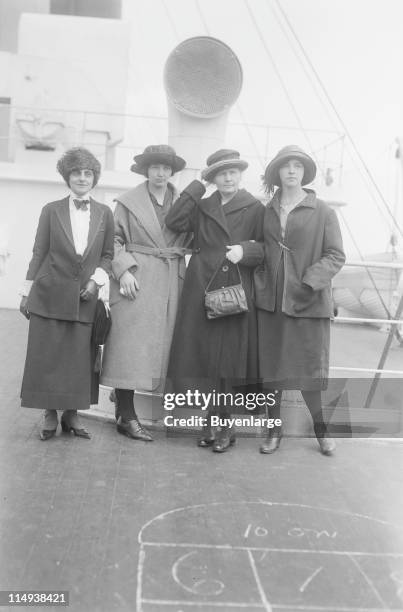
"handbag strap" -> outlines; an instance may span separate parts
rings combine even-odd
[[[231,262],[224,257],[224,258],[219,264],[217,268],[210,279],[205,289],[205,293],[207,293],[210,286],[218,273],[220,268],[225,261]],[[239,268],[238,264],[235,264],[239,277],[240,284],[242,285],[242,279]]]

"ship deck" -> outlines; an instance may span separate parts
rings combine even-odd
[[[192,435],[167,436],[163,429],[156,429],[154,443],[135,442],[118,435],[110,421],[94,419],[86,423],[93,436],[89,441],[62,434],[45,443],[38,440],[40,416],[37,410],[20,410],[18,399],[28,325],[18,312],[4,310],[0,312],[0,336],[3,355],[0,367],[1,395],[1,524],[2,528],[0,590],[69,591],[69,609],[79,612],[187,610],[220,611],[252,610],[279,611],[373,612],[383,610],[403,610],[403,558],[402,477],[403,445],[401,441],[364,437],[338,440],[334,457],[322,457],[313,438],[287,436],[276,454],[264,457],[257,452],[259,439],[242,436],[230,452],[220,455],[196,447]],[[376,367],[386,336],[373,329],[339,326],[333,333],[332,363],[343,366],[362,367]],[[402,349],[393,345],[386,367],[401,371]]]

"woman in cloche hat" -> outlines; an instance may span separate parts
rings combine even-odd
[[[112,276],[110,290],[110,304],[113,324],[105,346],[101,383],[115,388],[117,431],[134,440],[152,441],[152,436],[139,422],[134,406],[134,390],[157,392],[161,390],[166,374],[167,363],[185,267],[184,257],[189,236],[170,230],[165,223],[165,217],[179,194],[169,179],[185,167],[185,160],[175,154],[175,150],[167,145],[152,145],[146,147],[143,153],[135,156],[130,170],[145,177],[145,181],[116,198],[115,214],[115,256],[112,263]]]
[[[273,196],[266,208],[263,227],[265,256],[263,265],[255,270],[255,300],[258,311],[259,363],[260,374],[266,390],[276,390],[276,404],[270,411],[270,416],[275,419],[280,417],[281,390],[300,390],[313,419],[314,429],[322,454],[331,455],[335,448],[335,443],[328,435],[322,412],[321,392],[327,385],[329,361],[330,318],[333,314],[331,291],[331,279],[341,268],[345,260],[340,229],[336,213],[311,190],[305,187],[315,179],[316,167],[314,160],[297,145],[283,147],[268,165],[263,176],[263,183],[268,194]],[[281,438],[281,427],[273,427],[259,450],[268,455],[278,450]]]
[[[172,344],[168,373],[168,377],[173,383],[175,392],[185,392],[190,390],[208,393],[219,392],[233,393],[234,385],[244,385],[257,378],[257,354],[256,315],[251,297],[253,267],[262,260],[262,251],[256,241],[261,233],[264,207],[255,197],[240,187],[242,172],[248,165],[235,150],[221,149],[207,158],[207,166],[202,172],[202,178],[218,188],[208,198],[202,198],[206,190],[201,181],[195,180],[186,188],[168,214],[166,220],[167,226],[174,231],[194,233],[194,249],[187,271]],[[209,290],[240,283],[241,278],[250,311],[214,319],[207,319],[204,304],[205,291],[210,282]],[[235,433],[229,424],[231,405],[219,404],[212,399],[209,405],[209,416],[214,412],[222,417],[222,426],[214,439],[209,420],[197,445],[203,447],[211,447],[214,452],[225,452],[235,440]]]
[[[57,164],[57,168],[69,188],[69,195],[62,199],[48,204],[42,209],[36,234],[32,257],[26,277],[20,309],[29,322],[28,345],[21,394],[21,406],[43,409],[45,418],[40,437],[46,441],[55,435],[58,423],[57,409],[62,411],[61,424],[62,430],[89,439],[89,434],[79,423],[77,410],[85,410],[98,401],[98,376],[94,374],[95,350],[91,338],[99,288],[107,282],[113,255],[114,228],[112,211],[106,205],[96,202],[90,194],[100,178],[101,165],[91,152],[80,147],[67,150]]]

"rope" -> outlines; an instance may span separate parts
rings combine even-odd
[[[300,117],[296,107],[290,95],[285,82],[281,75],[273,56],[270,51],[262,32],[256,20],[253,12],[250,7],[248,0],[244,0],[244,2],[250,18],[260,40],[268,58],[278,79],[286,97],[291,109],[294,114],[300,129],[305,137],[311,152],[323,177],[324,177],[324,171],[313,151],[313,146]]]
[[[351,134],[342,118],[338,112],[326,88],[295,31],[288,17],[279,0],[274,0],[296,41],[304,57],[318,82],[325,97],[346,134],[364,170],[391,218],[393,224],[401,236],[403,237],[403,232],[396,220],[392,212],[381,191],[359,151]]]

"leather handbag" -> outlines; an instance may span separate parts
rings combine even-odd
[[[210,286],[216,276],[221,265],[220,264],[210,280],[205,290],[204,302],[207,319],[212,319],[244,313],[249,311],[247,300],[238,265],[236,265],[239,278],[239,283],[235,285],[227,286],[217,289],[209,291]]]

